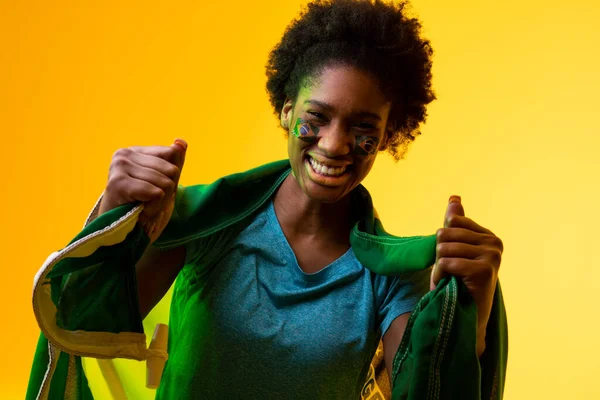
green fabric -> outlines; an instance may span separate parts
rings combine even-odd
[[[504,380],[507,358],[507,325],[500,285],[497,284],[491,317],[487,328],[486,349],[481,358],[477,357],[476,350],[477,330],[477,308],[466,287],[461,280],[454,277],[445,277],[435,289],[422,298],[411,315],[405,333],[393,362],[392,375],[393,388],[392,399],[501,399],[503,394]]]
[[[32,400],[36,398],[41,387],[43,380],[49,361],[48,341],[44,335],[40,334],[35,354],[33,365],[30,374],[28,388],[26,394],[26,400]],[[66,375],[66,371],[62,374]]]
[[[52,381],[48,398],[52,400],[61,400],[65,398],[65,393],[67,390],[67,379],[69,375],[69,358],[74,357],[73,373],[74,377],[72,391],[75,395],[75,399],[80,400],[94,400],[88,384],[87,379],[83,371],[81,358],[76,356],[70,356],[68,353],[60,352],[54,375],[56,377]],[[45,375],[49,360],[48,341],[43,334],[40,334],[27,390],[25,400],[31,400],[36,399],[42,384]]]
[[[290,173],[288,160],[283,160],[261,166],[248,172],[235,174],[222,178],[209,185],[198,185],[186,187],[182,187],[178,190],[174,212],[167,226],[159,238],[153,245],[158,248],[165,249],[177,247],[197,238],[204,237],[231,226],[251,215],[270,198],[279,185]]]
[[[479,361],[475,355],[476,309],[469,294],[459,280],[447,279],[421,300],[411,318],[393,365],[393,399],[490,399],[502,397],[507,350],[507,327],[501,294],[498,286],[491,320],[488,326],[487,351]],[[64,329],[112,332],[142,332],[142,323],[139,312],[134,268],[149,240],[140,228],[136,227],[121,244],[108,247],[102,247],[89,257],[63,260],[56,265],[50,277],[53,301],[58,307],[57,321]],[[211,236],[218,232],[220,238],[234,238],[233,233],[250,220],[252,215],[273,193],[290,172],[289,161],[285,160],[265,165],[250,171],[222,178],[209,185],[197,185],[179,189],[174,213],[168,225],[153,246],[164,249],[177,247],[197,238]],[[370,196],[364,187],[359,186],[352,197],[363,214],[351,233],[350,241],[357,258],[367,268],[379,274],[393,275],[429,268],[435,261],[435,236],[396,237],[385,232],[381,223],[375,216]],[[100,216],[83,230],[73,241],[112,224],[133,209],[133,205],[126,205]],[[37,393],[48,361],[48,347],[40,344],[35,355],[28,393]],[[66,378],[66,370],[57,368],[51,383],[51,399],[62,399]],[[454,293],[456,304],[451,325],[446,326],[441,319],[450,299],[445,293]],[[75,370],[79,378],[79,398],[87,398],[87,386],[79,357]],[[443,353],[433,352],[440,328],[444,334]],[[172,323],[186,323],[173,309],[178,303],[174,296],[172,303]],[[214,240],[214,255],[227,246],[227,240]],[[442,367],[431,376],[431,365]],[[185,393],[179,392],[173,398],[185,398]],[[495,383],[495,397],[488,396]]]
[[[56,324],[64,329],[110,332],[143,332],[137,294],[136,281],[135,264],[150,241],[139,226],[128,235],[126,241],[114,246],[100,248],[90,256],[83,258],[67,258],[56,264],[53,269],[47,276],[51,289],[51,298],[57,307]],[[36,399],[44,378],[50,357],[47,338],[41,333],[35,354],[26,396],[26,400]],[[134,205],[126,205],[115,209],[102,215],[83,229],[69,244],[112,224],[131,210]],[[63,399],[67,376],[69,354],[60,352],[57,368],[54,372],[49,396],[51,400]],[[83,371],[80,357],[76,357],[74,372],[78,383],[76,399],[93,399]]]

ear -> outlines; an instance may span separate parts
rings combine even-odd
[[[294,106],[292,100],[288,98],[286,98],[284,105],[282,108],[280,119],[281,123],[281,126],[286,129],[289,129],[293,112],[293,108]]]

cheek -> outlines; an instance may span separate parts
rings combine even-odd
[[[359,135],[355,137],[355,142],[354,151],[357,155],[364,156],[373,156],[377,153],[380,146],[380,138],[373,136],[363,136]]]
[[[288,159],[289,159],[291,163],[292,169],[294,172],[296,162],[295,162],[298,156],[297,152],[295,149],[295,145],[292,138],[291,135],[288,141]]]
[[[304,149],[309,146],[305,143],[291,135],[290,135],[288,139],[288,157],[292,165],[293,169],[298,169],[302,168]]]
[[[355,162],[356,168],[356,173],[359,180],[362,181],[369,173],[373,166],[376,159],[377,153],[366,156],[361,156],[359,161]]]
[[[300,118],[298,118],[292,131],[293,136],[302,141],[306,143],[314,143],[317,141],[319,132],[319,127],[315,126],[304,120]]]

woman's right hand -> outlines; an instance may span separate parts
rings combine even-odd
[[[139,220],[152,243],[159,237],[170,219],[174,208],[174,200],[185,158],[187,143],[181,139],[177,139],[171,146],[131,147],[117,150],[113,156],[109,170],[109,177],[99,209],[99,215],[124,204],[143,203],[144,209],[140,215]]]

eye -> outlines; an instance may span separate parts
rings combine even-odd
[[[367,123],[360,123],[356,124],[356,127],[362,130],[375,130],[376,128],[373,124]]]
[[[321,114],[321,113],[309,111],[307,113],[321,121],[326,121],[326,119],[325,115]]]

